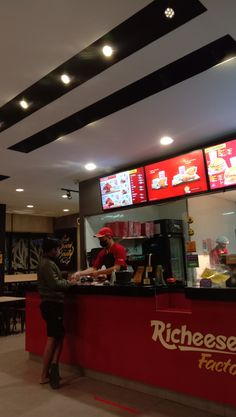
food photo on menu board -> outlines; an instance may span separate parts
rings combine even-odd
[[[136,204],[140,204],[147,201],[146,188],[145,183],[144,168],[138,168],[111,175],[106,177],[100,178],[100,187],[102,199],[102,206],[104,210],[109,209],[130,205]]]
[[[206,159],[208,171],[208,175],[211,189],[216,189],[229,186],[236,184],[236,139],[221,144],[209,147],[204,150],[205,152]]]
[[[145,169],[149,201],[152,201],[174,197],[192,193],[202,192],[207,190],[207,184],[205,171],[203,154],[202,150],[198,150],[192,152],[146,166]]]

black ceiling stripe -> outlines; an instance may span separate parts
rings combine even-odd
[[[77,54],[18,95],[0,108],[0,131],[3,131],[26,117],[82,84],[111,66],[152,42],[168,33],[206,11],[206,9],[199,0],[155,0],[138,12]],[[102,55],[101,50],[105,43],[111,44],[116,49],[112,59],[107,59]],[[175,15],[173,19],[166,19],[164,12],[167,7],[172,7],[175,11]],[[69,85],[65,85],[61,82],[60,77],[64,72],[73,78]],[[32,104],[26,111],[19,106],[19,101],[23,98]]]
[[[87,107],[75,113],[61,121],[31,136],[8,148],[15,151],[26,153],[31,152],[57,139],[81,128],[88,124],[122,109],[185,80],[198,74],[212,67],[226,58],[236,54],[236,42],[229,34],[219,39],[152,73],[122,89]]]
[[[11,178],[9,176],[1,175],[0,176],[0,181],[2,181],[8,178]]]

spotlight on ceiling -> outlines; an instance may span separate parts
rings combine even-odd
[[[62,74],[61,77],[61,81],[65,84],[69,84],[71,80],[69,76],[66,74]]]
[[[166,18],[170,19],[173,18],[175,13],[173,9],[169,7],[165,10],[165,14]]]
[[[111,57],[113,53],[113,49],[108,45],[105,45],[102,50],[103,54],[107,57]]]
[[[29,104],[26,100],[22,99],[19,103],[22,108],[24,109],[28,109],[29,105]]]
[[[160,143],[163,145],[171,145],[169,144],[173,143],[173,139],[172,138],[168,136],[165,136],[160,139]]]
[[[72,196],[70,191],[68,189],[67,193],[67,197],[70,201],[72,198]]]
[[[64,194],[63,193],[62,198],[68,198],[66,199],[71,200],[72,198],[72,194],[70,193],[74,192],[72,193],[77,193],[78,195],[79,191],[77,190],[69,189],[61,188],[61,190],[66,192],[66,194]]]

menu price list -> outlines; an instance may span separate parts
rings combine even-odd
[[[102,197],[102,204],[104,210],[109,209],[135,204],[139,204],[147,201],[145,182],[144,173],[144,169],[142,167],[127,171],[116,174],[111,175],[100,179],[100,186]]]
[[[236,139],[228,142],[213,146],[205,149],[206,162],[207,162],[208,175],[211,189],[216,189],[236,184]]]
[[[130,181],[131,187],[132,203],[135,204],[139,204],[147,201],[146,189],[144,175],[144,170],[143,168],[139,168],[130,171]]]

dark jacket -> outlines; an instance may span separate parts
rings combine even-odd
[[[64,302],[64,292],[74,284],[71,283],[62,277],[62,273],[56,264],[53,259],[46,257],[42,257],[42,258],[39,264],[37,273],[38,277],[38,288],[42,301]]]

